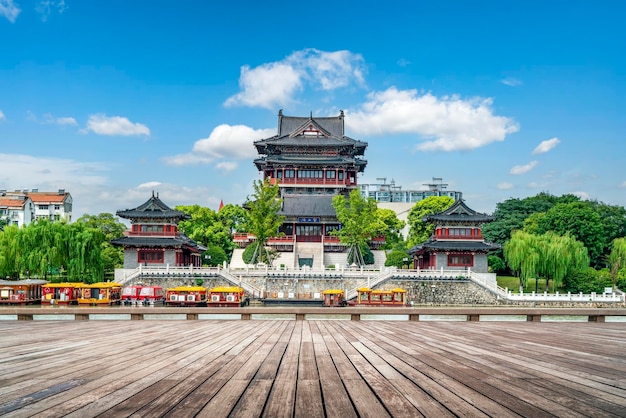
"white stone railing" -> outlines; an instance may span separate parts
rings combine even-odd
[[[552,293],[537,293],[533,292],[527,293],[513,293],[509,290],[505,289],[507,294],[506,299],[513,301],[532,301],[539,302],[543,301],[550,302],[624,302],[624,294],[612,293],[596,293],[594,292],[590,294],[576,293],[558,293],[560,292]]]

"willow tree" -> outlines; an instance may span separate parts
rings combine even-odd
[[[341,229],[333,232],[339,237],[341,243],[346,244],[348,248],[347,262],[350,264],[354,263],[360,266],[366,265],[361,248],[370,240],[386,229],[386,225],[378,214],[377,205],[375,199],[367,199],[362,196],[359,191],[355,189],[349,195],[348,199],[343,195],[338,195],[333,198],[332,203],[338,219],[341,224]]]
[[[510,269],[519,277],[521,291],[525,287],[528,279],[537,275],[541,251],[540,246],[541,244],[538,236],[518,230],[512,233],[511,238],[504,246],[503,250],[505,259]]]
[[[614,289],[618,272],[626,266],[626,238],[618,238],[613,240],[611,252],[609,256],[609,259],[611,278]]]
[[[80,223],[69,224],[69,242],[67,257],[67,264],[66,268],[68,280],[73,281],[95,282],[103,280],[104,272],[103,260],[101,254],[104,235],[102,231],[98,229],[88,227],[84,224]]]
[[[20,271],[19,265],[20,261],[20,254],[18,242],[20,230],[18,226],[14,225],[8,225],[0,233],[0,278],[18,278]]]
[[[283,224],[284,216],[278,215],[282,205],[282,199],[279,198],[279,188],[278,184],[272,185],[268,178],[263,181],[259,180],[253,182],[254,192],[252,197],[248,197],[244,207],[248,209],[248,218],[246,224],[246,229],[256,237],[256,241],[249,245],[255,245],[251,262],[256,263],[266,261],[270,266],[273,260],[266,246],[267,241],[270,237],[277,236],[279,227]]]
[[[528,278],[541,276],[546,278],[546,288],[550,280],[553,280],[553,288],[555,289],[560,286],[566,276],[589,265],[587,250],[582,243],[568,234],[562,235],[550,232],[540,235],[530,234],[523,231],[514,231],[511,238],[504,246],[504,255],[508,265],[514,271],[519,274],[521,288],[525,287]]]
[[[588,267],[590,262],[587,250],[583,243],[577,240],[568,233],[561,235],[550,231],[540,236],[540,238],[543,242],[539,274],[542,274],[546,279],[546,289],[551,278],[553,281],[553,289],[560,287],[564,279],[567,275],[584,268]]]
[[[20,271],[25,272],[29,276],[43,277],[46,278],[52,269],[57,269],[66,262],[66,258],[63,253],[63,249],[68,238],[68,231],[70,226],[64,222],[54,222],[44,219],[35,222],[21,229],[19,235],[18,243],[21,254],[20,261]]]

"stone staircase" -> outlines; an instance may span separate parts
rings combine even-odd
[[[324,258],[323,245],[322,243],[297,242],[294,249],[294,263],[293,267],[298,269],[298,258],[313,258],[313,263],[312,270],[321,270],[323,267]]]

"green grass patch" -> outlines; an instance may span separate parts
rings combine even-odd
[[[519,279],[514,276],[501,276],[497,275],[497,284],[502,288],[507,288],[514,293],[519,293]],[[536,280],[533,278],[527,280],[526,286],[524,290],[525,293],[530,293],[536,290],[540,293],[544,292],[546,288],[546,280],[539,278],[536,288]]]

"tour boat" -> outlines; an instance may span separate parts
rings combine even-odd
[[[131,285],[127,286],[124,286],[122,290],[122,302],[125,304],[135,304],[138,302],[140,293],[142,288],[142,285]]]
[[[165,297],[165,293],[164,289],[160,286],[149,285],[147,286],[142,286],[139,293],[138,298],[138,303],[148,305],[160,304],[164,303]]]
[[[345,294],[343,290],[337,289],[329,289],[322,292],[323,299],[322,304],[324,306],[335,307],[346,306],[347,302],[345,300]]]
[[[369,288],[359,288],[357,291],[357,297],[356,301],[350,304],[372,306],[403,306],[407,305],[406,296],[407,292],[405,289],[397,288],[390,290],[373,290]]]
[[[122,285],[114,282],[97,282],[99,283],[87,284],[80,284],[78,287],[80,294],[78,301],[78,305],[94,305],[98,306],[103,305],[109,305],[120,304],[121,302]]]
[[[168,306],[206,306],[207,300],[207,288],[200,286],[180,286],[167,289],[165,304]]]
[[[41,298],[42,304],[72,305],[77,304],[80,294],[78,286],[83,284],[81,283],[72,283],[64,282],[62,283],[49,283],[42,285],[42,296]]]
[[[228,307],[232,307],[245,306],[249,305],[249,298],[245,297],[244,289],[242,287],[232,286],[222,286],[220,287],[215,287],[209,290],[209,295],[207,299],[207,306]]]
[[[17,305],[33,304],[41,302],[42,294],[42,286],[48,282],[46,280],[36,279],[27,279],[14,281],[6,280],[0,280],[0,304]]]

